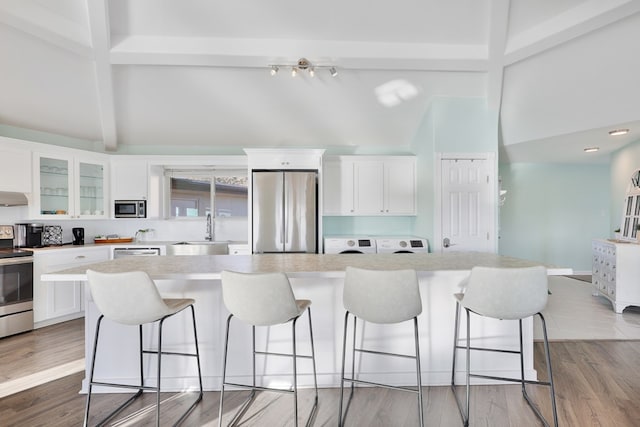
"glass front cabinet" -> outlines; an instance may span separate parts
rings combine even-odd
[[[34,195],[34,217],[43,218],[107,218],[107,211],[107,162],[95,159],[87,159],[74,157],[57,156],[46,154],[35,154]]]
[[[632,175],[627,188],[623,209],[623,213],[621,221],[621,240],[635,242],[640,241],[640,170],[636,170]]]

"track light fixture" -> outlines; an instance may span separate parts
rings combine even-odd
[[[311,78],[315,77],[317,69],[328,69],[331,76],[335,78],[338,74],[336,67],[331,65],[316,65],[311,63],[308,59],[304,58],[300,58],[296,64],[275,64],[269,65],[270,71],[271,76],[275,76],[281,68],[291,68],[291,76],[294,77],[298,75],[298,73],[306,71]]]

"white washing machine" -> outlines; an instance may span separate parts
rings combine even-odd
[[[376,240],[367,236],[326,236],[324,239],[324,254],[345,254],[349,253],[372,254],[376,254]]]
[[[376,243],[377,253],[428,253],[429,249],[428,240],[426,239],[414,237],[389,237],[385,238],[380,238],[376,239]]]

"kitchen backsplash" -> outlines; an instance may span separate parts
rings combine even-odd
[[[143,229],[152,229],[153,231],[148,240],[163,241],[204,240],[206,229],[205,219],[156,220],[131,219],[79,220],[66,220],[62,221],[48,220],[40,220],[32,221],[24,219],[28,217],[28,207],[1,207],[0,212],[0,224],[13,224],[23,222],[35,222],[47,225],[61,225],[63,232],[63,243],[72,243],[72,227],[81,227],[85,228],[85,242],[89,243],[93,241],[94,236],[101,235],[116,234],[123,237],[135,237],[136,230]],[[248,225],[246,217],[233,217],[231,218],[216,218],[215,223],[215,240],[248,241]]]

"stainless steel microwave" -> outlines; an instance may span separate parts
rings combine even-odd
[[[115,218],[147,218],[147,204],[146,200],[115,200],[114,205],[114,214]]]

